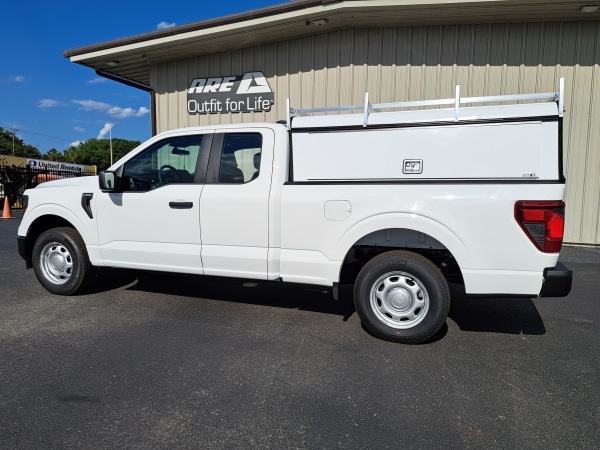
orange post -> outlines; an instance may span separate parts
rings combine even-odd
[[[8,196],[4,196],[4,206],[2,215],[2,219],[12,219],[13,217],[11,213],[11,209],[9,200]]]

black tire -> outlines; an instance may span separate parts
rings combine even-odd
[[[450,306],[450,294],[447,282],[440,270],[430,261],[421,255],[407,251],[391,251],[379,255],[368,262],[361,270],[356,280],[354,291],[354,298],[356,310],[365,328],[378,338],[401,343],[414,344],[426,341],[435,335],[446,321]]]
[[[61,295],[73,295],[83,290],[92,276],[92,270],[85,244],[76,230],[68,227],[61,227],[47,230],[40,235],[34,244],[32,257],[35,274],[42,285],[51,293]]]

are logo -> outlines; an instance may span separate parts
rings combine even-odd
[[[236,112],[269,111],[274,102],[274,94],[263,72],[248,72],[242,75],[234,76],[198,78],[193,79],[187,92],[187,106],[189,114],[229,113]]]

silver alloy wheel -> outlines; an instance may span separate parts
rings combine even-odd
[[[393,271],[380,276],[373,285],[370,292],[370,301],[371,307],[377,318],[388,326],[398,329],[408,329],[417,325],[426,317],[430,302],[428,293],[421,281],[412,275],[401,271]]]
[[[40,267],[43,274],[46,279],[54,284],[60,285],[69,281],[73,271],[73,259],[68,249],[62,244],[58,242],[50,242],[44,246],[40,254]]]

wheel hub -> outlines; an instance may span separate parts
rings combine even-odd
[[[409,329],[421,323],[427,314],[430,302],[428,293],[423,283],[413,275],[400,271],[393,271],[380,276],[373,284],[371,289],[370,300],[371,307],[375,315],[380,321],[393,328],[400,329]]]
[[[390,307],[399,312],[408,310],[413,302],[411,293],[405,289],[400,287],[396,287],[391,289],[386,295],[386,299]]]
[[[65,267],[66,267],[66,263],[62,255],[55,255],[51,258],[51,262],[50,262],[52,267],[55,271],[60,272],[64,271]]]
[[[67,247],[59,242],[50,242],[43,247],[40,256],[40,266],[43,276],[52,283],[58,285],[66,283],[71,277],[74,268],[73,259]]]

